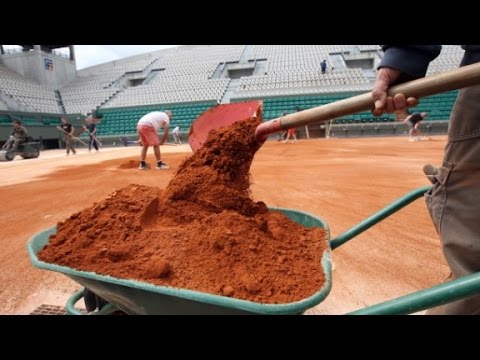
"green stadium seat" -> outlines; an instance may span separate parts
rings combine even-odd
[[[217,104],[214,102],[207,102],[203,103],[181,104],[161,105],[146,107],[126,108],[106,109],[100,112],[103,116],[102,122],[98,127],[100,133],[108,135],[119,135],[125,133],[136,132],[136,124],[140,117],[151,111],[160,111],[168,108],[173,112],[174,116],[172,122],[172,126],[180,126],[183,132],[190,128],[192,121],[198,117],[202,112]]]

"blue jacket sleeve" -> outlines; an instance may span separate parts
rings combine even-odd
[[[478,62],[480,62],[480,45],[462,45],[462,47],[465,51],[465,53],[461,63],[461,66],[472,64]]]
[[[378,68],[387,67],[396,69],[414,78],[419,78],[425,76],[429,63],[439,55],[442,47],[441,45],[382,45],[382,49],[384,50],[384,56]]]

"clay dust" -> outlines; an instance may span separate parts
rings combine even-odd
[[[127,279],[134,279],[160,285],[190,289],[264,303],[288,303],[309,297],[319,290],[326,280],[321,265],[321,258],[326,246],[324,229],[305,228],[279,212],[269,210],[263,202],[254,202],[251,196],[249,170],[255,153],[261,145],[254,139],[254,130],[261,120],[256,118],[211,132],[204,146],[183,162],[165,190],[133,184],[114,192],[106,199],[70,217],[57,225],[57,234],[51,236],[50,243],[38,254],[41,260],[74,268]],[[128,162],[123,168],[127,169],[134,166]]]

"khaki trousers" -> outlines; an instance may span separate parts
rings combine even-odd
[[[436,173],[427,177],[434,183],[433,187],[425,196],[430,215],[442,241],[444,255],[451,269],[451,280],[480,271],[480,86],[474,86],[461,90],[452,110],[447,144],[445,150],[443,163]],[[480,295],[478,295],[428,310],[427,314],[463,315],[472,314],[480,314]]]

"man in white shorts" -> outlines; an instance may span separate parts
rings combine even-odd
[[[155,111],[156,112],[151,112],[143,116],[139,121],[137,125],[137,130],[142,144],[141,157],[139,168],[141,170],[146,170],[151,167],[145,162],[146,156],[149,146],[153,146],[157,164],[156,169],[169,169],[169,166],[161,161],[160,146],[164,144],[168,136],[170,119],[172,118],[172,112],[166,109],[165,112]],[[164,134],[160,140],[157,131],[160,127],[164,129]]]

